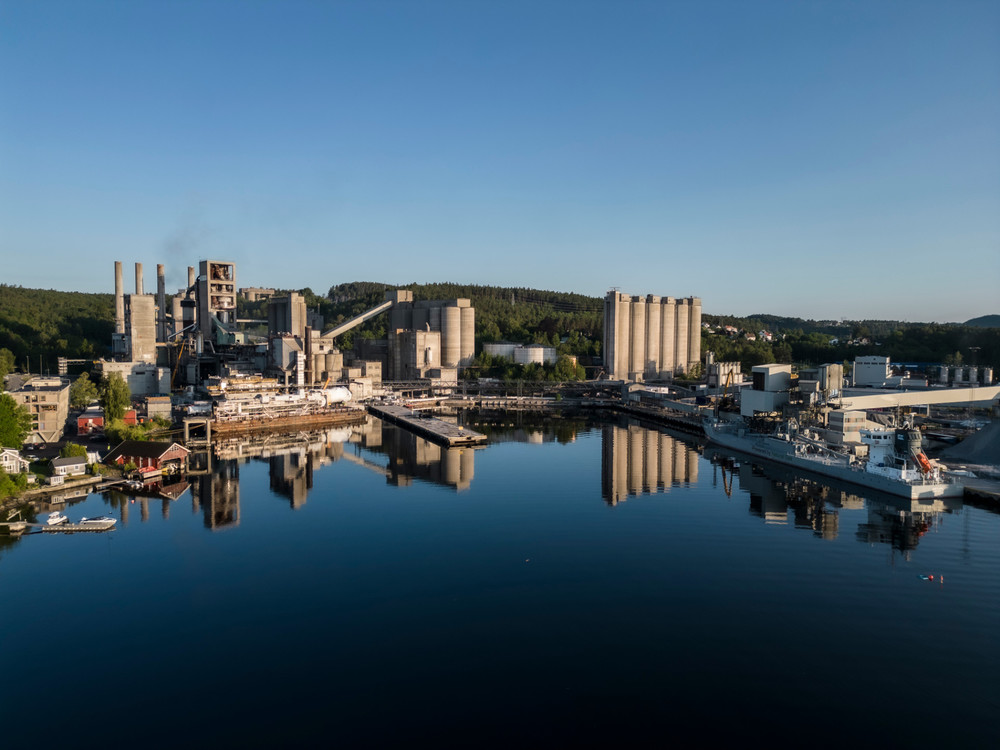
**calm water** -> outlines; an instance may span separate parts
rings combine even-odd
[[[71,520],[107,512],[119,517],[119,529],[104,535],[32,535],[0,548],[0,639],[4,654],[0,699],[5,745],[121,747],[335,745],[649,745],[731,742],[825,745],[994,746],[1000,707],[1000,515],[957,502],[923,506],[891,503],[707,453],[684,438],[622,423],[531,423],[515,416],[493,430],[487,449],[449,452],[373,420],[365,429],[228,447],[190,487],[167,487],[168,499],[91,496],[67,510]]]

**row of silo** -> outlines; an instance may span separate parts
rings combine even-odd
[[[992,385],[993,379],[993,371],[990,367],[948,366],[939,366],[939,382],[946,384],[951,383],[955,385]]]
[[[398,292],[398,296],[390,312],[390,330],[394,332],[407,330],[436,332],[440,334],[440,367],[452,368],[470,365],[475,355],[475,311],[469,299],[465,298],[443,301],[412,301],[412,293]],[[410,359],[401,351],[395,359],[401,362]],[[395,337],[401,346],[404,337]]]
[[[701,299],[694,297],[678,299],[653,295],[632,296],[611,290],[605,298],[604,321],[604,359],[606,372],[610,378],[632,380],[655,379],[670,377],[677,373],[685,373],[701,359]]]

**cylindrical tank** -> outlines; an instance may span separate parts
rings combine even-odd
[[[937,369],[939,370],[938,375],[939,382],[946,385],[949,381],[949,370],[947,366],[941,366]]]
[[[328,352],[325,356],[325,368],[327,373],[333,381],[338,381],[341,376],[343,368],[343,354],[340,352]]]
[[[631,298],[625,295],[619,295],[617,306],[615,352],[613,367],[615,379],[627,379],[628,375],[630,347],[629,343],[631,327]]]
[[[965,381],[971,385],[977,383],[977,368],[973,367],[968,367],[966,370],[966,374]]]
[[[672,296],[661,299],[661,330],[660,359],[661,377],[668,377],[673,375],[676,369],[677,363],[675,355],[676,301]]]
[[[647,378],[655,379],[659,377],[660,366],[661,318],[661,301],[659,296],[648,295],[646,299],[646,347],[644,373]]]
[[[689,370],[688,356],[689,352],[688,345],[689,338],[688,333],[690,306],[690,300],[686,299],[677,299],[675,337],[675,365],[680,372],[685,373]]]
[[[461,320],[460,363],[463,366],[471,365],[475,355],[475,309],[471,307],[460,308]]]
[[[993,381],[993,371],[991,367],[983,367],[982,370],[982,384],[986,386],[992,385]]]
[[[700,344],[701,340],[701,330],[702,306],[701,299],[696,297],[690,297],[689,302],[688,348],[687,360],[691,365],[700,362],[701,358]]]
[[[125,333],[124,310],[124,297],[123,276],[122,263],[116,260],[114,264],[115,272],[115,332],[121,334]]]
[[[430,330],[443,332],[442,309],[443,308],[435,306],[430,308],[428,313],[430,328]]]
[[[645,369],[646,318],[645,298],[636,296],[632,298],[631,307],[630,355],[628,368],[630,375],[634,373],[641,375]]]
[[[461,356],[461,309],[457,307],[445,307],[443,308],[432,308],[432,314],[436,309],[442,321],[441,327],[442,349],[442,367],[457,367]]]

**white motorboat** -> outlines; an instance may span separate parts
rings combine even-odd
[[[97,516],[99,517],[87,518],[82,518],[79,523],[80,526],[98,528],[104,529],[113,527],[116,523],[116,519],[108,516]]]
[[[54,511],[48,515],[46,523],[50,526],[54,526],[67,523],[68,519],[65,515],[58,511]]]

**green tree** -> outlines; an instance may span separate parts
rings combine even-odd
[[[87,373],[82,373],[73,383],[70,389],[70,405],[74,408],[84,408],[90,403],[98,398],[99,394],[97,386],[91,381]]]
[[[127,385],[119,373],[112,373],[103,378],[100,385],[100,402],[105,414],[105,421],[109,422],[122,419],[131,406],[131,395]]]
[[[67,443],[60,449],[60,457],[66,458],[73,457],[86,457],[87,451],[84,446],[76,443]]]
[[[4,379],[14,369],[15,359],[13,352],[6,348],[0,348],[0,390],[2,390]]]
[[[31,415],[24,407],[20,405],[8,394],[0,394],[0,446],[18,449],[22,447],[24,440],[31,430],[32,424]]]

